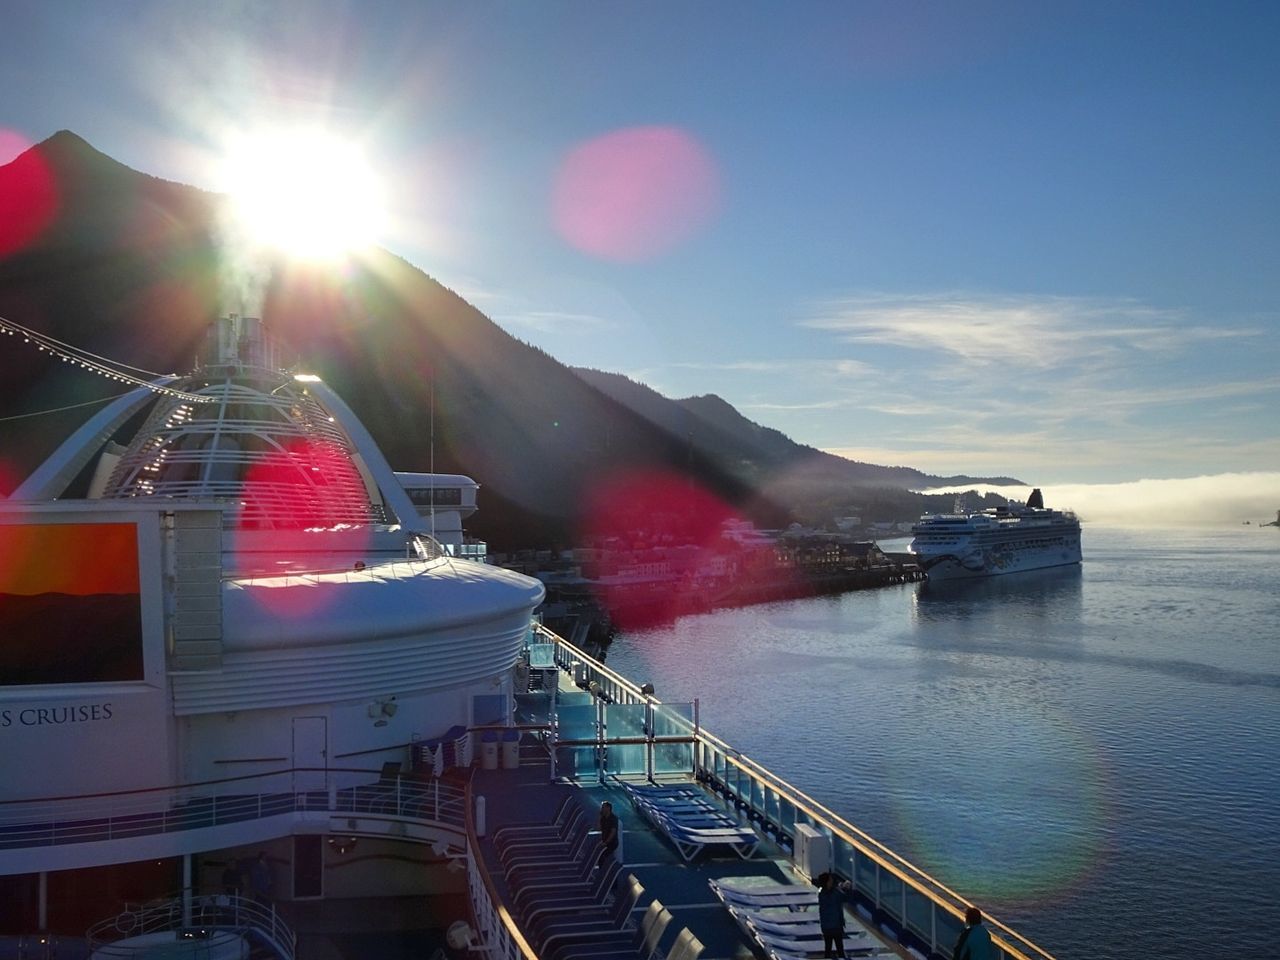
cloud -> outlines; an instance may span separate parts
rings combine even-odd
[[[1137,351],[1170,353],[1197,342],[1254,336],[1257,330],[1184,325],[1186,319],[1177,311],[1160,310],[1134,300],[1054,296],[941,293],[913,295],[874,294],[833,300],[818,305],[815,316],[800,322],[802,327],[833,332],[849,343],[886,346],[952,356],[974,365],[1010,364],[1043,369]]]
[[[510,313],[494,313],[491,318],[503,326],[516,327],[543,333],[551,333],[580,332],[605,329],[615,325],[612,321],[590,314],[545,310],[529,310],[529,311]]]
[[[736,371],[757,373],[768,372],[780,372],[792,369],[796,366],[797,361],[777,361],[739,360],[741,361],[699,362],[676,362],[665,365],[670,368],[677,369],[712,371]]]
[[[755,410],[792,411],[801,410],[832,409],[843,406],[842,402],[833,400],[827,401],[818,401],[807,403],[773,403],[767,402],[745,403],[738,405],[738,410]]]

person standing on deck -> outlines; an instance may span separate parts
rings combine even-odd
[[[617,817],[613,812],[611,801],[604,801],[600,806],[599,825],[601,837],[602,848],[598,864],[602,865],[609,859],[615,857],[619,842],[619,822]]]
[[[953,960],[992,960],[993,956],[990,935],[987,929],[983,924],[981,910],[972,906],[967,909],[965,917],[966,926],[959,936],[952,952]]]
[[[843,940],[845,919],[844,906],[846,896],[852,891],[852,884],[848,881],[837,883],[835,873],[823,872],[814,881],[818,888],[819,924],[823,937],[825,958],[833,957],[832,948],[835,947],[835,957],[846,958]]]

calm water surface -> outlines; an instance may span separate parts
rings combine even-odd
[[[1280,956],[1280,530],[1154,531],[1086,527],[1084,565],[967,583],[905,586],[690,616],[666,627],[624,634],[609,649],[608,663],[636,681],[651,680],[664,701],[699,699],[704,725],[1062,958]]]

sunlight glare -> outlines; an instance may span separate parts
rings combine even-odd
[[[222,188],[231,198],[235,219],[250,241],[302,258],[326,260],[339,258],[376,242],[386,220],[382,186],[357,145],[319,130],[257,134],[241,138],[227,154],[222,175]]]

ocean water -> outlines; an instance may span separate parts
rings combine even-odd
[[[1061,958],[1202,958],[1280,955],[1280,529],[1250,527],[1213,531],[1125,529],[1085,525],[1082,566],[943,585],[918,584],[687,616],[668,626],[621,634],[608,651],[607,662],[669,702],[699,698],[702,724]]]

